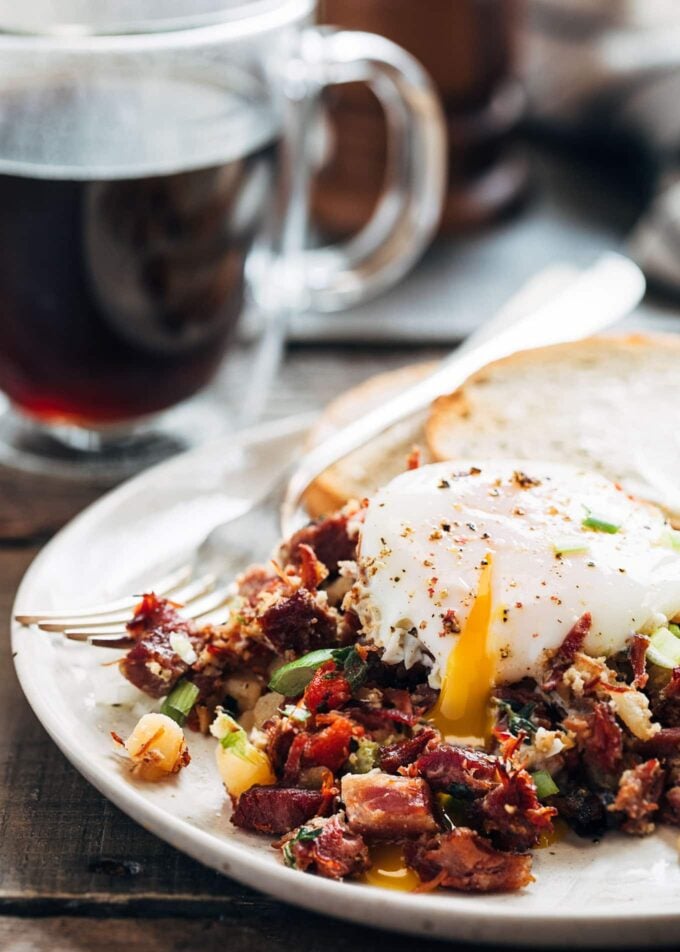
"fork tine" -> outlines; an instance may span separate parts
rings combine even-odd
[[[31,625],[41,622],[79,619],[83,621],[90,619],[96,619],[114,612],[131,611],[139,602],[139,596],[129,596],[88,608],[69,612],[59,611],[49,611],[17,614],[14,619],[22,625]],[[191,564],[187,563],[147,588],[161,595],[168,596],[191,579],[193,569]]]
[[[200,616],[200,623],[204,626],[223,623],[225,619],[225,614],[222,609],[228,604],[229,599],[225,599],[222,603],[211,610]]]
[[[91,637],[89,640],[89,644],[94,647],[99,647],[117,649],[130,648],[135,644],[134,639],[127,637],[119,637],[112,636],[108,637]]]
[[[130,620],[131,615],[130,610],[115,612],[105,615],[96,615],[82,619],[78,615],[68,618],[64,618],[58,622],[39,622],[38,626],[42,631],[55,632],[72,631],[79,628],[92,629]],[[214,574],[208,573],[193,582],[173,592],[173,598],[183,605],[189,604],[204,595],[212,589],[216,580]]]
[[[193,604],[190,617],[204,621],[205,616],[212,613],[223,606],[228,603],[232,596],[233,590],[231,586],[224,586],[215,590],[208,595]]]
[[[232,594],[232,586],[222,586],[190,604],[189,610],[183,613],[189,619],[203,621],[205,616],[216,611],[229,602]],[[62,633],[69,639],[84,642],[108,636],[121,638],[128,635],[125,626],[118,624],[90,624],[90,625],[63,629]]]
[[[86,629],[78,628],[66,629],[61,632],[67,639],[80,642],[88,642],[92,638],[101,638],[104,636],[114,636],[118,638],[124,637],[129,638],[129,634],[124,626],[116,625],[109,625],[98,628]]]

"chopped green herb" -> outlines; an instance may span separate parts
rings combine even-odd
[[[378,765],[378,753],[380,745],[376,742],[364,738],[358,740],[358,749],[350,755],[349,760],[350,772],[357,774],[364,774],[368,772]]]
[[[186,722],[187,717],[191,710],[199,694],[199,690],[197,686],[182,679],[176,685],[172,691],[164,700],[161,707],[161,713],[171,718],[181,726]]]
[[[621,526],[612,522],[605,518],[594,514],[585,506],[587,515],[582,521],[582,526],[593,530],[610,534],[615,534],[620,531]]]
[[[292,845],[297,842],[309,842],[314,841],[322,832],[322,827],[314,828],[310,828],[303,826],[298,831],[295,837],[286,842],[282,850],[283,858],[286,865],[292,868],[296,867],[295,857],[292,849]]]
[[[531,703],[527,703],[518,710],[514,709],[511,703],[505,701],[497,698],[492,698],[498,707],[499,713],[507,719],[507,729],[513,736],[518,736],[521,730],[531,737],[536,731],[536,727],[530,719],[534,709],[535,705]]]
[[[532,778],[536,788],[537,795],[539,799],[544,799],[559,793],[559,789],[554,782],[552,777],[548,771],[544,770],[540,770],[532,773]]]
[[[354,692],[363,684],[366,679],[368,671],[368,666],[357,651],[356,647],[352,647],[344,661],[343,666],[343,673],[350,685],[351,690]]]

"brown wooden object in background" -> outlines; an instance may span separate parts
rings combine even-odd
[[[513,206],[526,190],[527,170],[524,160],[512,150],[511,137],[524,109],[524,95],[514,75],[515,37],[520,0],[320,0],[320,18],[323,23],[382,34],[407,49],[422,62],[438,86],[446,112],[449,146],[449,187],[442,223],[443,232],[462,231],[492,220]],[[312,197],[315,222],[323,231],[340,236],[354,231],[368,220],[381,190],[386,162],[386,127],[376,99],[364,86],[354,85],[336,88],[326,96],[332,140],[331,157],[318,176]]]

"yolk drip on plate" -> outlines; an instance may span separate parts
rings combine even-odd
[[[490,641],[490,627],[492,612],[491,572],[492,564],[492,555],[487,553],[480,572],[477,595],[463,630],[449,656],[438,701],[429,717],[444,737],[473,738],[483,742],[488,739],[491,727],[489,707],[489,700],[494,683],[495,669],[495,660]]]
[[[536,847],[538,849],[543,849],[548,848],[560,842],[566,837],[568,828],[565,822],[558,817],[553,820],[552,828],[542,832]]]
[[[415,872],[406,866],[402,847],[396,844],[373,845],[370,852],[372,865],[362,876],[362,880],[371,885],[398,891],[411,891],[420,885],[421,881]]]

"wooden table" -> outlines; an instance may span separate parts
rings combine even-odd
[[[22,575],[43,543],[71,516],[95,496],[93,492],[0,469],[0,670],[4,679],[0,699],[0,949],[15,952],[48,949],[53,952],[106,948],[110,952],[217,950],[232,952],[329,952],[351,949],[362,952],[388,940],[393,952],[417,952],[440,944],[392,936],[300,911],[253,892],[199,865],[144,831],[116,809],[79,776],[44,733],[21,694],[10,659],[8,620],[13,596]],[[317,407],[344,388],[381,369],[397,366],[415,358],[413,348],[390,349],[305,345],[290,349],[271,403],[270,415]],[[475,266],[493,280],[495,264],[490,250],[498,239],[492,232],[487,241],[476,239],[479,251]],[[524,229],[545,206],[540,203],[513,226],[519,267]],[[441,352],[431,347],[417,352],[424,360]],[[505,226],[505,244],[513,244],[509,226]],[[502,255],[507,267],[514,267],[506,248]]]

